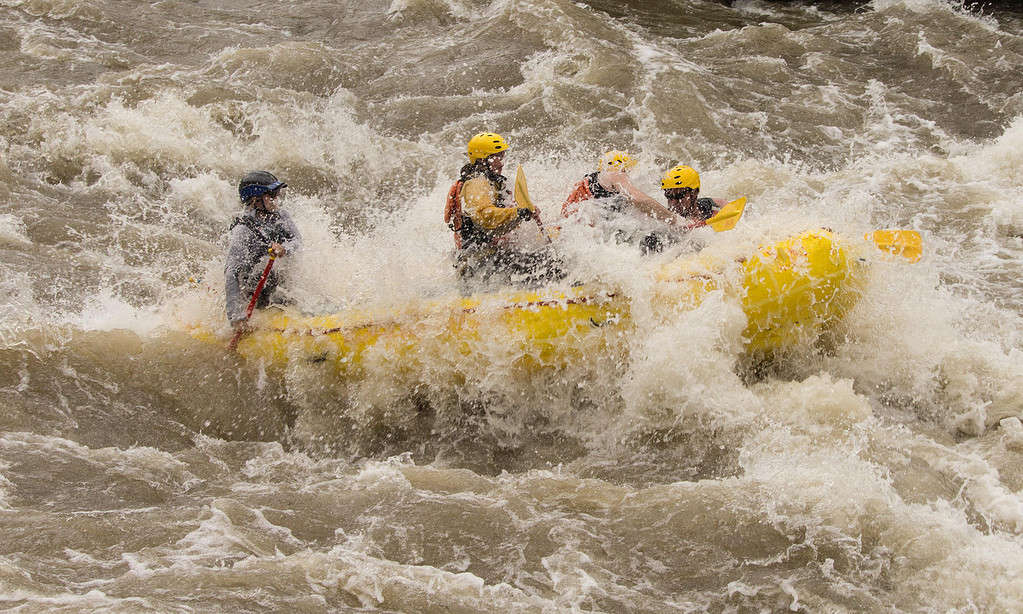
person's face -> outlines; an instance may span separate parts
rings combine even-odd
[[[675,212],[686,215],[696,210],[696,204],[698,191],[690,188],[672,188],[674,189],[665,190],[664,194],[668,202],[668,207]]]
[[[500,153],[493,154],[487,158],[488,164],[493,171],[499,173],[503,170],[503,164],[504,156],[505,152],[498,152]]]
[[[279,189],[261,195],[254,198],[254,205],[257,210],[271,212],[276,211],[279,207],[282,197],[281,190]]]

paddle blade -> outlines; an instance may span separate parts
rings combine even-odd
[[[727,204],[716,214],[707,220],[706,224],[710,226],[716,232],[720,232],[730,230],[734,227],[742,215],[747,201],[747,197],[742,197]]]
[[[515,183],[514,186],[514,198],[518,205],[524,207],[531,209],[534,209],[534,207],[528,193],[524,171],[520,165],[517,170]]]
[[[533,211],[533,217],[540,233],[549,245],[552,241],[551,236],[547,233],[539,216],[539,212],[533,204],[529,196],[527,188],[525,175],[521,165],[517,169],[513,195],[516,202],[520,207],[525,207]]]
[[[922,256],[922,238],[919,232],[910,230],[898,230],[887,229],[870,232],[865,235],[865,239],[872,242],[880,249],[891,254],[903,257],[910,262],[917,262]]]

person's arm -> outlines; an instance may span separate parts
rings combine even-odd
[[[226,312],[227,317],[232,326],[236,326],[245,319],[246,299],[242,295],[239,278],[245,273],[249,265],[249,257],[247,235],[251,232],[243,225],[239,224],[231,231],[225,267],[225,290]]]
[[[485,230],[498,233],[511,230],[522,221],[517,209],[513,207],[497,207],[496,202],[496,193],[488,180],[482,177],[478,177],[468,180],[463,186],[461,194],[465,205],[464,210],[475,224],[482,226]]]
[[[652,218],[674,226],[688,226],[691,222],[671,211],[635,187],[624,172],[611,172],[605,171],[598,174],[598,182],[607,189],[612,189],[627,196],[636,208]]]

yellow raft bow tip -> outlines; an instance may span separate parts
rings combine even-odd
[[[922,258],[922,238],[919,232],[910,230],[883,229],[867,233],[864,238],[873,243],[881,250],[894,255],[902,257],[913,264]]]

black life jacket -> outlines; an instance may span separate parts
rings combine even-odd
[[[280,226],[276,224],[260,224],[255,218],[247,216],[240,216],[233,219],[229,229],[229,233],[236,226],[240,224],[245,226],[263,242],[268,245],[272,243],[283,243],[293,238],[290,233]],[[267,219],[273,220],[276,216],[276,213]]]
[[[698,198],[696,203],[703,220],[710,219],[718,211],[718,207],[715,201],[711,198]]]
[[[599,172],[595,172],[585,176],[588,188],[591,194],[591,197],[595,199],[600,198],[610,198],[618,195],[618,192],[612,191],[605,188],[599,183],[598,178]]]
[[[600,184],[598,180],[599,172],[595,172],[585,176],[585,180],[592,199],[606,199],[603,205],[605,210],[617,214],[621,214],[626,208],[629,202],[628,197],[617,191],[609,190]]]

